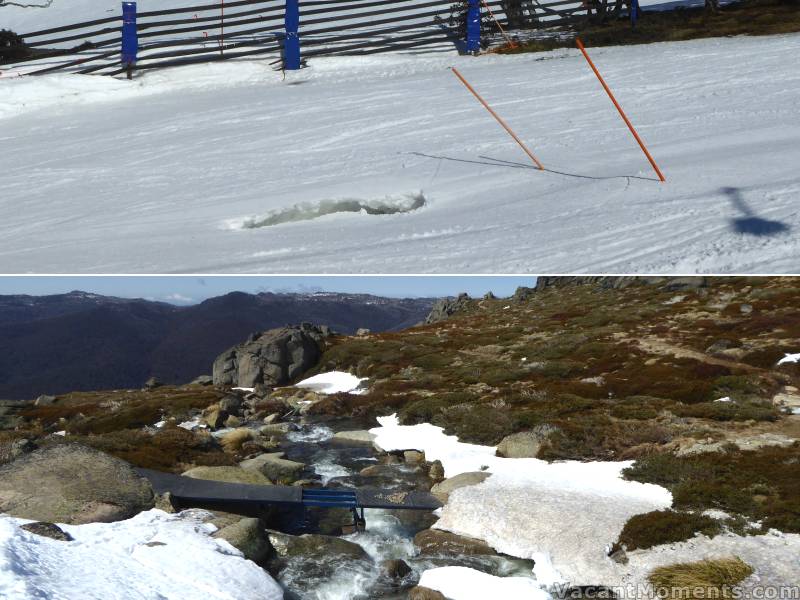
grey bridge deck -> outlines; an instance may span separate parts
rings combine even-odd
[[[375,508],[384,509],[433,510],[441,507],[441,503],[431,494],[424,492],[400,492],[371,488],[350,489],[346,488],[305,488],[296,486],[235,484],[197,479],[146,469],[137,469],[138,473],[149,480],[155,492],[161,494],[168,492],[182,505],[190,506],[195,505],[226,504],[256,508],[265,505],[276,505],[304,507],[339,507],[362,510]]]

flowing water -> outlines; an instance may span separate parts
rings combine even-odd
[[[455,565],[466,566],[499,576],[531,576],[532,562],[499,556],[421,557],[412,540],[416,533],[431,526],[436,519],[431,513],[423,511],[396,511],[369,509],[365,511],[366,530],[341,537],[364,548],[368,558],[335,553],[322,558],[296,557],[284,561],[279,571],[273,574],[286,589],[286,600],[400,600],[406,598],[408,589],[416,585],[422,572],[438,566]],[[336,421],[324,423],[303,423],[300,430],[287,435],[283,449],[289,459],[305,462],[321,483],[334,487],[378,486],[395,491],[422,489],[427,478],[419,468],[403,464],[382,465],[374,448],[366,445],[349,445],[333,440],[334,431],[358,428],[353,422]],[[349,516],[343,509],[311,512],[312,533],[329,533],[348,522]],[[401,559],[411,568],[411,572],[399,580],[388,577],[381,566],[382,561]],[[377,474],[368,476],[358,474],[364,467],[381,464]]]

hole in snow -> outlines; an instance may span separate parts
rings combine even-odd
[[[412,212],[426,205],[426,199],[422,192],[390,196],[379,199],[364,200],[358,199],[333,199],[310,203],[303,203],[287,208],[270,212],[265,215],[248,218],[233,224],[236,228],[251,229],[279,225],[285,223],[315,219],[327,215],[338,213],[364,213],[370,215],[383,215]]]

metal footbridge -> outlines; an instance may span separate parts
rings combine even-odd
[[[353,513],[355,526],[364,526],[364,509],[422,510],[431,511],[443,506],[431,493],[415,491],[404,492],[374,488],[360,488],[356,489],[320,487],[314,488],[295,486],[238,484],[196,479],[148,469],[135,469],[139,474],[148,479],[156,494],[170,493],[172,499],[181,507],[225,507],[236,513],[236,509],[256,510],[272,506],[307,508],[345,508]]]

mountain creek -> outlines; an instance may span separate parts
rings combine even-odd
[[[362,548],[364,553],[336,546],[327,555],[314,552],[271,561],[267,566],[270,573],[285,589],[287,600],[331,600],[340,598],[402,600],[408,598],[408,590],[417,584],[424,570],[442,566],[466,566],[492,575],[531,577],[533,562],[495,554],[463,554],[423,552],[414,543],[415,535],[431,526],[438,519],[430,511],[365,509],[366,528],[362,531],[352,531],[353,517],[347,509],[307,509],[306,514],[286,510],[272,524],[286,533],[336,535]],[[279,447],[287,459],[304,463],[306,467],[301,476],[333,488],[379,487],[386,492],[428,491],[432,483],[423,464],[404,463],[401,453],[381,453],[370,444],[334,440],[335,432],[357,429],[358,424],[349,419],[304,418],[298,424],[298,429],[287,434]]]

